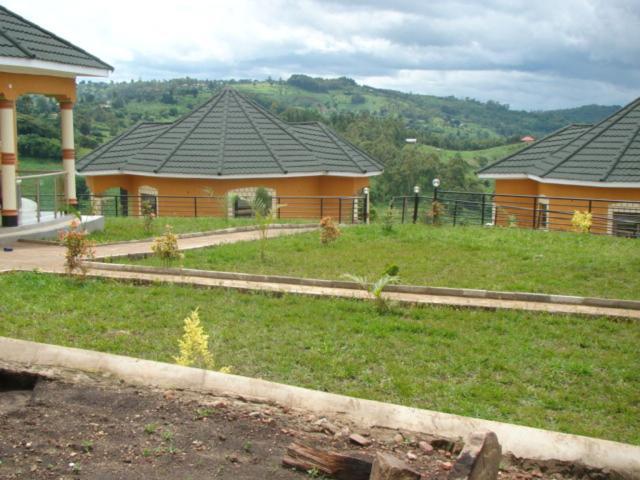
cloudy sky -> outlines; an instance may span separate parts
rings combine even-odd
[[[233,0],[229,1],[182,0],[173,2],[133,0],[4,0],[3,5],[89,51],[115,67],[114,80],[174,78],[187,75],[198,78],[286,78],[294,72],[318,76],[348,76],[368,85],[417,93],[496,100],[522,109],[549,109],[591,104],[624,104],[640,96],[640,0],[414,0]]]

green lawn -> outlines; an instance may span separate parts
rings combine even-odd
[[[234,227],[251,225],[255,223],[255,219],[245,218],[232,218],[228,219],[213,217],[160,217],[153,221],[151,233],[145,233],[144,228],[144,222],[142,217],[105,217],[105,230],[90,233],[90,238],[98,243],[104,243],[122,241],[146,239],[160,235],[164,232],[166,225],[171,225],[173,232],[178,234],[185,233],[201,232]],[[286,220],[286,223],[302,223],[299,221],[292,221]]]
[[[384,235],[378,225],[344,228],[338,241],[327,246],[320,244],[317,232],[268,240],[268,261],[261,263],[258,242],[247,242],[186,251],[183,266],[193,268],[337,279],[345,273],[364,275],[372,278],[380,274],[387,264],[398,264],[402,283],[425,285],[550,293],[630,299],[640,299],[640,243],[633,239],[501,228],[461,227],[433,227],[421,225],[397,225],[393,234]],[[154,257],[130,262],[161,265]]]
[[[82,280],[36,273],[0,275],[0,335],[172,362],[185,315],[198,306],[203,323],[211,337],[218,366],[232,365],[236,373],[327,391],[484,418],[640,444],[640,373],[639,365],[640,323],[526,312],[465,310],[441,307],[398,307],[390,314],[380,316],[369,302],[287,295],[281,297],[219,289],[196,289],[184,286],[123,284],[104,280]]]

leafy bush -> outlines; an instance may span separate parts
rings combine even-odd
[[[154,242],[151,247],[152,252],[168,267],[172,262],[183,258],[183,254],[179,250],[177,236],[174,234],[170,225],[166,225],[165,228],[164,234],[154,240]]]
[[[74,219],[70,224],[69,229],[60,231],[59,234],[59,240],[62,246],[66,247],[65,256],[65,270],[70,274],[78,272],[82,275],[86,274],[87,268],[83,261],[85,259],[94,257],[94,243],[88,239],[88,232],[82,226],[80,220]]]
[[[383,233],[388,234],[394,232],[394,227],[395,221],[393,215],[393,210],[390,205],[386,210],[382,220],[382,229]]]
[[[335,224],[331,216],[326,216],[321,219],[320,224],[321,229],[320,234],[320,240],[322,244],[328,244],[336,240],[341,234],[340,230]]]
[[[433,225],[442,225],[442,219],[446,211],[446,206],[435,199],[432,203],[427,215],[430,218]]]
[[[150,201],[144,201],[142,204],[141,209],[143,217],[143,229],[146,234],[151,234],[153,226],[153,222],[156,216],[154,209]]]
[[[579,233],[589,233],[592,226],[592,213],[585,211],[578,211],[577,209],[574,213],[571,221],[575,231]]]

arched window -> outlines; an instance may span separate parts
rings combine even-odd
[[[141,216],[143,213],[142,208],[145,203],[149,204],[152,212],[157,216],[159,215],[158,195],[158,191],[156,188],[148,186],[140,186],[138,192],[140,200],[139,212]]]

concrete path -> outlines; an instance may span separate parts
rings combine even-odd
[[[385,292],[385,298],[405,303],[489,309],[504,309],[567,314],[579,314],[589,316],[607,316],[640,320],[640,310],[588,306],[514,300],[391,292]],[[173,283],[244,290],[277,292],[315,296],[329,296],[347,298],[368,298],[368,292],[352,289],[265,282],[198,277],[192,276],[90,269],[87,274],[92,277],[110,278],[131,281],[136,280]],[[0,272],[16,270],[27,271],[36,270],[54,273],[64,272],[64,248],[54,245],[46,245],[24,242],[17,242],[12,252],[0,252]],[[256,231],[239,231],[241,232],[220,233],[179,239],[179,249],[185,250],[258,239],[260,234]],[[152,240],[145,241],[96,246],[96,257],[106,257],[120,255],[147,253],[151,251]],[[306,232],[316,227],[308,228],[286,228],[272,229],[269,233],[269,238]]]
[[[0,270],[31,270],[36,269],[49,272],[64,272],[64,248],[60,246],[26,242],[16,242],[12,244],[13,252],[0,251]],[[221,234],[219,233],[178,239],[178,244],[180,250],[194,249],[230,243],[255,240],[259,238],[259,231],[239,231]],[[137,242],[99,245],[95,248],[96,257],[102,257],[146,253],[150,253],[153,240],[145,240]],[[309,231],[317,227],[311,226],[307,228],[279,228],[270,230],[268,234],[269,238],[285,235],[290,235]]]

